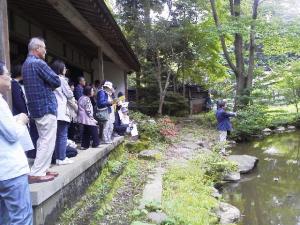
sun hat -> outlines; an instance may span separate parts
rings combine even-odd
[[[103,86],[104,87],[106,87],[110,89],[111,90],[113,90],[113,86],[112,82],[108,81],[106,81]]]

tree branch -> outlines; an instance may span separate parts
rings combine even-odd
[[[235,74],[237,71],[236,67],[233,63],[231,59],[226,45],[225,38],[224,34],[222,34],[218,16],[216,9],[216,7],[215,0],[210,0],[214,21],[219,33],[219,36],[221,43],[224,55],[225,58],[230,67],[234,72]]]
[[[249,63],[247,77],[247,86],[248,88],[252,87],[253,77],[254,70],[255,56],[255,36],[256,32],[255,31],[257,15],[258,15],[258,10],[259,0],[254,0],[253,4],[253,8],[252,19],[250,30],[250,35],[249,54]]]

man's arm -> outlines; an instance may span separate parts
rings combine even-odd
[[[38,68],[39,75],[41,79],[45,81],[51,88],[55,89],[61,86],[61,82],[58,75],[43,61],[41,60],[37,68]]]

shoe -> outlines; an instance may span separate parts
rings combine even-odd
[[[54,180],[54,176],[30,176],[29,174],[28,179],[29,184],[36,183],[48,182]]]
[[[104,142],[104,144],[112,144],[114,142],[110,141],[106,141],[108,142]]]
[[[100,146],[100,144],[96,146],[92,146],[92,148],[99,148]]]
[[[80,146],[79,150],[87,150],[89,148],[81,147]]]
[[[113,135],[111,136],[115,137],[119,137],[121,136],[117,133],[113,133]]]
[[[59,174],[60,173],[54,172],[49,171],[45,173],[47,174],[45,175],[50,176],[57,177]]]
[[[58,160],[57,158],[56,163],[58,165],[67,165],[73,163],[73,161],[66,157],[64,160]]]

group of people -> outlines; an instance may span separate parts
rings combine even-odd
[[[113,137],[130,133],[134,136],[138,135],[136,124],[128,118],[128,105],[123,94],[119,93],[117,98],[112,82],[103,80],[102,86],[98,80],[94,85],[86,85],[84,77],[80,77],[76,86],[66,78],[67,70],[65,63],[60,60],[55,60],[50,66],[45,62],[46,48],[44,40],[40,38],[32,38],[28,45],[28,55],[23,65],[17,65],[12,70],[11,77],[5,64],[0,61],[0,168],[0,224],[13,224],[32,225],[32,210],[28,183],[34,183],[51,181],[60,174],[49,170],[51,163],[59,165],[66,165],[74,162],[66,154],[70,143],[75,143],[68,139],[74,138],[76,133],[80,135],[81,150],[89,149],[91,142],[91,147],[99,147],[101,136],[104,144],[112,143]],[[5,99],[6,94],[11,90],[12,96],[12,112]],[[31,169],[26,157],[35,158]]]

